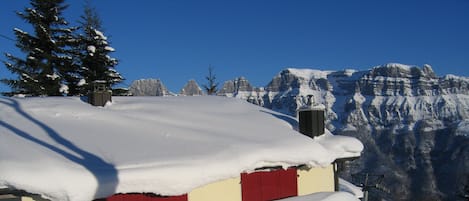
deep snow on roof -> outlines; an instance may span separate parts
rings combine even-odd
[[[186,193],[199,186],[223,179],[239,176],[240,172],[252,171],[256,168],[266,166],[293,166],[303,164],[313,167],[328,165],[337,158],[358,156],[364,147],[357,139],[343,136],[333,136],[329,133],[313,140],[294,131],[296,120],[282,114],[251,104],[239,99],[209,96],[200,97],[113,97],[113,103],[103,107],[94,107],[75,97],[19,98],[0,98],[0,186],[24,190],[42,195],[53,200],[89,201],[95,198],[106,197],[115,193],[138,192],[151,192],[163,195],[176,195]]]

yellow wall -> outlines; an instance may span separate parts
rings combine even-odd
[[[194,190],[188,194],[188,200],[191,201],[241,201],[241,190],[240,177],[236,177],[238,178],[233,178],[209,184],[198,188]]]
[[[334,170],[332,164],[324,168],[316,167],[318,168],[304,169],[302,168],[297,170],[298,180],[298,196],[305,195],[317,192],[333,192],[335,187],[334,182]]]

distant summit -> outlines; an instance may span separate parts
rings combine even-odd
[[[167,96],[172,94],[167,90],[167,89],[165,85],[158,79],[140,79],[142,80],[137,80],[132,83],[129,90],[132,95],[135,96]]]
[[[233,80],[229,80],[224,82],[223,87],[218,91],[217,95],[222,96],[239,98],[247,100],[247,101],[257,105],[263,106],[263,101],[260,95],[264,93],[263,88],[257,88],[252,86],[246,78],[242,77],[238,77]]]
[[[189,80],[183,88],[181,89],[180,94],[180,95],[191,96],[199,96],[203,95],[203,91],[202,90],[199,86],[195,80]]]

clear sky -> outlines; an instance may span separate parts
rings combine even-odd
[[[189,79],[194,79],[200,84],[204,84],[209,65],[213,66],[219,82],[243,76],[256,86],[264,86],[285,67],[310,68],[324,70],[358,69],[363,70],[387,63],[394,62],[421,66],[429,63],[440,77],[445,74],[469,76],[469,0],[263,0],[132,0],[92,0],[92,4],[96,7],[103,22],[104,32],[109,38],[109,42],[117,51],[111,55],[121,61],[117,68],[126,78],[125,84],[130,84],[133,80],[145,78],[160,78],[171,91],[178,92]],[[0,0],[0,35],[14,38],[12,28],[17,27],[27,31],[32,29],[16,16],[14,12],[30,5],[28,0]],[[82,13],[84,0],[65,0],[70,6],[65,12],[65,18],[74,25]],[[7,52],[17,55],[21,55],[10,40],[0,36],[0,52]],[[0,77],[12,76],[1,65]],[[10,90],[5,86],[0,84],[0,91]]]

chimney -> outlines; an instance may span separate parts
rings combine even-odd
[[[325,121],[324,106],[322,105],[314,106],[313,108],[312,103],[312,95],[307,96],[309,97],[308,103],[306,107],[303,107],[298,110],[299,126],[299,132],[303,134],[312,138],[319,136],[325,133]]]
[[[112,93],[108,86],[107,87],[106,81],[97,80],[92,82],[92,90],[88,95],[88,101],[91,105],[96,106],[105,106],[107,102],[111,102],[112,101],[111,97]]]

